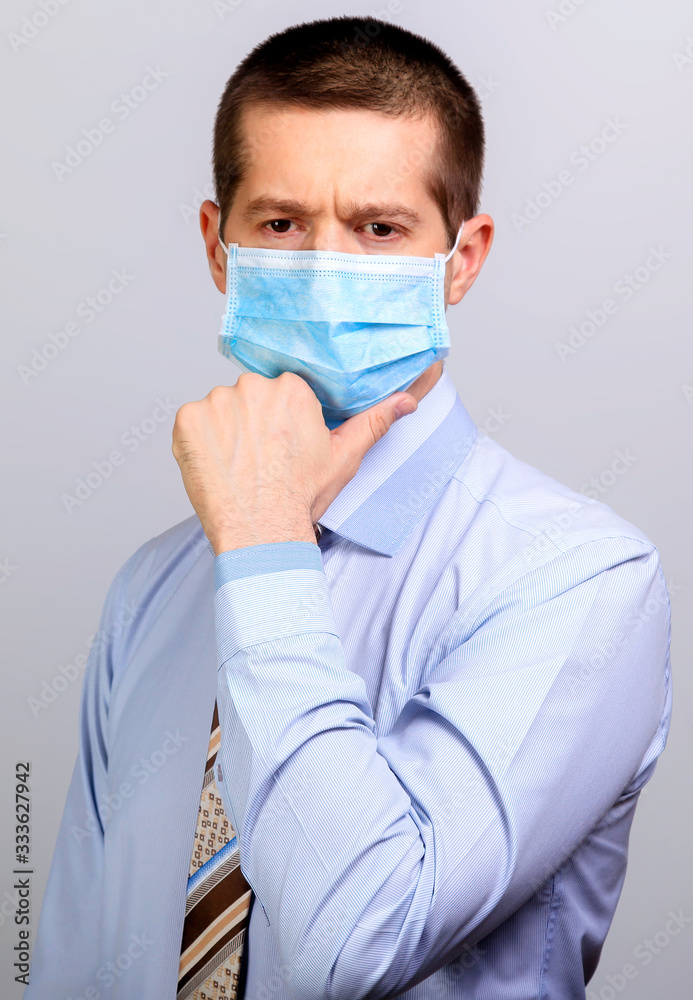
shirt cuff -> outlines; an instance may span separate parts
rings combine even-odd
[[[322,570],[322,563],[320,551],[317,545],[311,542],[291,540],[280,542],[258,544],[224,552],[215,557],[215,585],[216,591],[227,582],[243,577],[301,568]]]
[[[327,632],[339,637],[319,548],[313,542],[287,541],[246,547],[219,554],[215,559],[215,606],[219,667],[241,650],[259,643],[301,633]]]

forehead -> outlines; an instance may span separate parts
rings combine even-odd
[[[392,200],[412,199],[435,206],[425,183],[426,172],[434,161],[438,146],[438,131],[431,117],[396,117],[361,109],[308,109],[287,105],[263,104],[246,107],[241,118],[247,161],[243,186],[249,195],[255,188],[282,188],[287,196],[308,198],[320,191],[340,192],[351,199],[355,196]]]

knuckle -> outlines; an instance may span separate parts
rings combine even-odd
[[[213,410],[225,409],[229,404],[232,397],[233,388],[228,386],[215,386],[209,392],[203,403]],[[204,416],[201,412],[200,417]]]
[[[189,412],[190,403],[183,403],[179,408],[176,413],[174,420],[174,428],[178,425],[183,421],[184,421]]]
[[[377,440],[383,436],[388,429],[388,422],[384,413],[375,411],[370,417],[370,428],[375,440]]]

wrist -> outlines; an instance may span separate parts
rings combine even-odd
[[[293,525],[274,528],[270,526],[256,525],[241,531],[227,532],[210,539],[215,555],[245,547],[289,541],[304,541],[317,544],[316,532],[311,521],[307,524]]]

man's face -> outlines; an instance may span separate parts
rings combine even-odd
[[[362,110],[331,110],[323,112],[287,107],[265,109],[249,108],[244,115],[244,128],[251,161],[244,180],[239,186],[226,223],[224,238],[243,245],[288,249],[322,249],[354,253],[389,253],[431,256],[437,251],[446,251],[446,236],[440,211],[425,189],[419,164],[422,160],[431,161],[437,138],[429,121],[411,121]]]
[[[368,254],[399,254],[432,257],[434,253],[448,251],[444,222],[437,205],[428,192],[422,175],[437,149],[437,133],[430,119],[392,118],[372,111],[332,109],[318,112],[284,105],[247,107],[243,122],[250,161],[226,219],[222,240],[243,246],[300,250],[315,249]],[[465,225],[459,251],[447,264],[446,301],[457,302],[473,281],[490,247],[493,224],[488,216],[478,216]],[[202,206],[202,225],[215,284],[224,293],[226,257],[216,241],[218,210],[211,201]],[[476,244],[464,252],[470,240]]]

